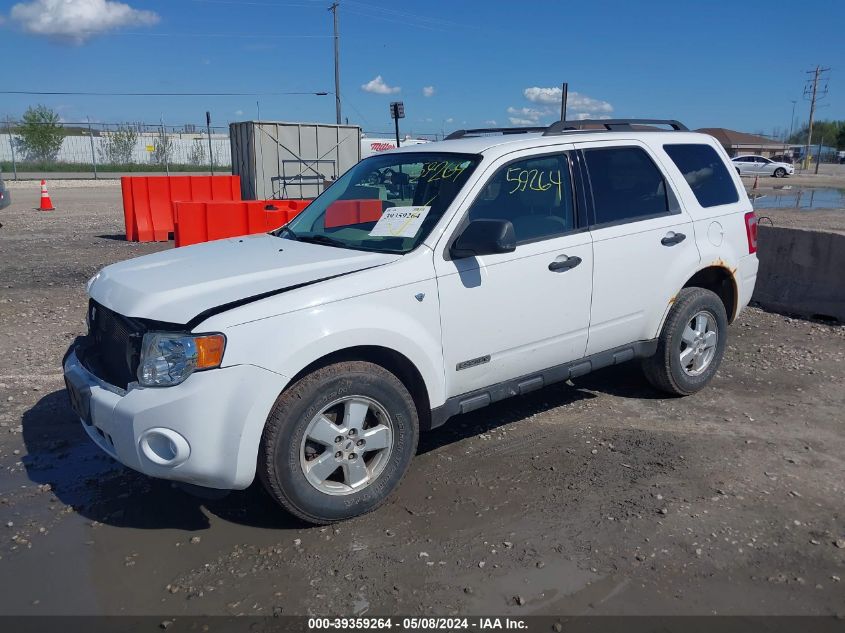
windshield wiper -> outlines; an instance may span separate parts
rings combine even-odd
[[[340,240],[324,235],[317,234],[315,235],[295,236],[296,241],[321,244],[337,247],[349,249],[353,247]]]
[[[286,226],[282,226],[282,227],[278,229],[276,233],[275,233],[277,237],[283,237],[286,233],[292,240],[296,241],[299,239],[295,233],[291,229]]]

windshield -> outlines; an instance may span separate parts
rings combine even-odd
[[[275,234],[283,238],[370,251],[408,253],[426,238],[468,179],[480,160],[479,156],[465,154],[421,152],[377,155],[364,159],[344,174],[295,218]]]

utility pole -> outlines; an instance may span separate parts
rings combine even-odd
[[[336,122],[339,126],[342,122],[341,111],[340,81],[339,66],[339,46],[338,17],[337,10],[339,6],[339,2],[333,2],[329,9],[333,14],[334,38],[334,64],[335,86],[336,116]]]
[[[812,142],[812,138],[815,110],[817,101],[827,96],[828,90],[826,83],[819,91],[819,82],[823,74],[829,72],[831,68],[823,68],[819,65],[815,69],[807,72],[813,77],[807,81],[804,92],[805,98],[809,98],[810,103],[810,107],[807,138],[805,146],[804,169],[809,169],[810,153],[810,149]]]
[[[792,113],[790,121],[789,134],[787,138],[787,143],[791,138],[793,133],[793,129],[795,116],[795,111],[797,100],[791,100],[792,106]]]

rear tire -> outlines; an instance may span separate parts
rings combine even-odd
[[[364,361],[347,361],[323,367],[301,378],[279,396],[267,420],[259,452],[258,475],[270,495],[285,509],[302,520],[315,524],[327,524],[367,513],[379,507],[397,487],[408,469],[417,447],[419,422],[414,400],[402,382],[383,367]]]
[[[655,388],[676,396],[690,395],[704,388],[714,376],[723,357],[727,338],[727,317],[724,305],[719,297],[711,291],[703,288],[692,287],[682,289],[678,294],[659,336],[657,351],[653,356],[643,360],[642,365],[646,378]]]

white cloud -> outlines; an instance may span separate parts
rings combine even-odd
[[[573,113],[568,110],[567,113],[567,119],[570,120],[600,119],[609,119],[613,117],[606,115],[596,115],[592,113],[588,112],[579,112]]]
[[[512,120],[515,117],[522,121],[521,125],[537,124],[541,118],[547,117],[553,114],[553,110],[546,108],[541,109],[525,107],[519,108],[509,107],[506,112],[510,115]],[[528,124],[523,122],[528,120]]]
[[[523,90],[524,97],[531,102],[547,104],[559,104],[562,97],[562,89],[558,87],[552,88],[531,87]]]
[[[533,126],[537,124],[536,120],[527,119],[516,117],[508,117],[509,121],[512,125],[523,126]]]
[[[424,97],[432,97],[435,93],[436,91],[434,86],[427,86],[423,87],[422,92]]]
[[[444,122],[448,123],[452,123],[454,122],[454,118],[452,117],[450,117],[444,120],[446,121]]]
[[[135,26],[150,26],[156,24],[160,18],[154,11],[135,9],[124,3],[110,0],[32,0],[16,4],[11,8],[10,17],[26,32],[34,35],[48,37],[56,40],[78,44],[82,44],[93,36],[124,27]]]
[[[592,98],[572,90],[567,97],[567,111],[592,114],[607,114],[613,112],[613,107],[609,102]],[[562,97],[562,89],[558,87],[549,88],[537,87],[524,88],[523,95],[527,100],[536,103],[551,105],[560,105]]]
[[[401,88],[397,86],[393,87],[385,83],[381,75],[377,75],[375,78],[365,84],[361,85],[361,89],[364,91],[377,94],[394,94],[400,92]]]
[[[237,116],[242,116],[244,115],[244,111],[239,109],[240,110],[237,110],[233,113]]]
[[[485,125],[494,126],[498,125],[497,124],[497,121],[493,119],[489,119],[484,121]]]

